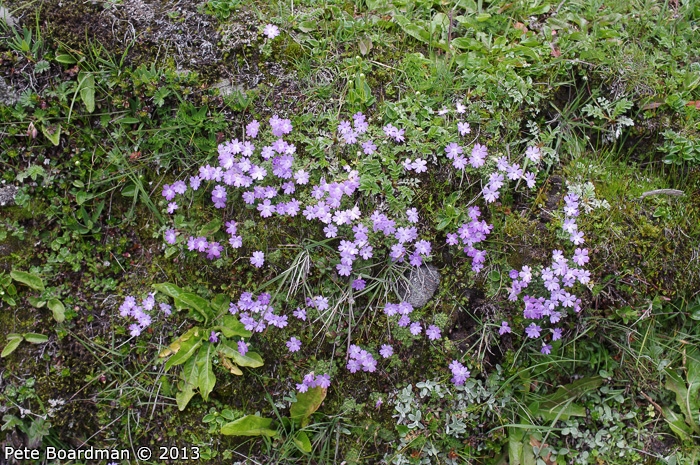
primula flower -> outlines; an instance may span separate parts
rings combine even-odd
[[[174,189],[169,185],[165,184],[167,185],[163,185],[163,189],[162,196],[166,198],[166,200],[170,201],[171,200],[175,197],[176,193]]]
[[[422,327],[420,323],[419,322],[415,322],[410,325],[410,330],[411,334],[415,336],[419,335],[422,331]]]
[[[416,208],[411,208],[406,211],[406,215],[409,222],[414,223],[418,223],[419,219],[418,213]]]
[[[377,147],[373,142],[372,140],[369,140],[362,143],[363,154],[370,155],[376,152]]]
[[[272,40],[280,34],[279,28],[275,25],[271,24],[267,24],[262,33]]]
[[[552,345],[550,344],[545,344],[544,341],[541,349],[541,353],[544,354],[548,355],[551,353]]]
[[[529,338],[536,338],[540,336],[541,327],[535,324],[536,323],[531,323],[525,330],[526,333]]]
[[[165,232],[165,241],[169,244],[175,244],[176,242],[176,230],[174,229],[170,229]]]
[[[394,352],[393,348],[392,346],[387,344],[383,344],[379,352],[382,357],[384,358],[388,358],[392,356]]]
[[[300,350],[301,346],[301,341],[299,340],[295,337],[291,337],[286,343],[286,345],[288,348],[289,352],[296,352]]]
[[[262,267],[264,263],[264,253],[261,251],[255,251],[257,252],[253,252],[252,256],[250,259],[250,263],[254,266],[258,268]]]
[[[499,329],[499,335],[502,335],[507,333],[511,333],[511,329],[506,321],[502,321],[501,325]]]
[[[176,202],[170,202],[167,207],[167,212],[170,214],[174,213],[174,211],[178,209],[178,206]]]
[[[353,289],[359,291],[363,290],[366,286],[366,284],[365,280],[361,278],[358,278],[353,281],[352,286]]]
[[[470,133],[471,129],[469,123],[465,122],[459,122],[457,126],[458,126],[458,131],[460,135],[464,136]]]
[[[462,102],[457,102],[456,105],[456,111],[458,114],[462,114],[466,112],[466,106],[461,103]]]
[[[583,237],[584,236],[583,232],[581,232],[577,231],[577,232],[572,233],[570,238],[571,242],[575,245],[579,245],[584,243],[585,241]]]
[[[424,160],[420,159],[416,159],[412,164],[411,166],[414,171],[418,174],[425,172],[427,172],[427,162]]]
[[[306,311],[306,309],[301,308],[297,308],[293,313],[294,316],[298,319],[305,321],[307,316]]]
[[[440,339],[441,335],[441,332],[439,328],[435,325],[431,325],[427,328],[426,333],[427,337],[428,336],[429,340],[436,340]]]
[[[244,341],[240,340],[242,341],[238,341],[237,348],[238,346],[238,351],[240,354],[245,356],[249,349],[247,344]]]
[[[470,372],[461,363],[456,360],[453,360],[449,367],[454,377],[451,380],[456,386],[463,385],[466,380],[470,377]]]
[[[246,135],[251,138],[256,138],[258,134],[259,130],[260,124],[257,120],[252,120],[251,122],[246,125]]]
[[[560,328],[555,328],[551,330],[552,334],[552,341],[555,341],[561,339],[562,335],[562,329]]]
[[[209,342],[213,343],[217,343],[219,340],[217,335],[215,331],[211,331],[209,338]]]
[[[541,158],[541,153],[539,147],[534,146],[532,147],[528,147],[526,151],[526,157],[532,161],[534,163],[538,163]]]

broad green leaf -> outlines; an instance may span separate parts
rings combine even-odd
[[[125,197],[133,197],[136,195],[137,191],[135,184],[131,183],[129,183],[125,185],[126,186],[122,189],[121,194]]]
[[[313,413],[317,411],[326,396],[327,389],[319,387],[309,389],[308,392],[297,394],[297,401],[290,407],[290,417],[295,423],[299,424],[303,427],[308,424],[309,418]]]
[[[125,117],[118,120],[119,123],[124,124],[136,124],[140,122],[140,121],[138,118],[134,117]]]
[[[19,345],[22,341],[22,340],[21,336],[19,339],[9,339],[8,337],[8,343],[5,347],[0,354],[0,358],[3,358],[9,355],[16,350]]]
[[[59,299],[55,298],[50,298],[47,303],[48,308],[52,311],[54,319],[59,323],[62,323],[65,319],[65,308],[63,303]]]
[[[211,359],[214,350],[212,344],[207,342],[200,349],[197,359],[197,363],[199,371],[198,382],[199,391],[203,399],[207,401],[210,393],[212,392],[216,382],[216,378],[213,372],[212,360]]]
[[[12,270],[10,274],[13,279],[28,286],[29,287],[36,290],[43,291],[44,289],[44,284],[41,278],[37,275],[21,271],[16,271]]]
[[[211,306],[215,312],[219,314],[228,313],[230,301],[230,298],[224,294],[217,294],[211,302]]]
[[[186,407],[191,399],[195,395],[194,388],[191,384],[186,384],[184,390],[177,392],[175,396],[179,411],[183,411]]]
[[[260,417],[255,415],[247,415],[247,416],[226,424],[222,426],[221,433],[225,435],[238,436],[266,436],[271,437],[276,435],[278,431],[271,429],[272,423],[272,419]]]
[[[169,358],[165,365],[165,369],[166,371],[173,366],[179,365],[184,363],[190,359],[202,344],[201,338],[197,338],[195,337],[183,342],[181,345],[180,350]]]
[[[47,342],[49,338],[45,335],[36,333],[26,333],[23,335],[24,339],[31,343],[38,344]]]
[[[212,317],[212,313],[208,302],[204,299],[196,294],[189,292],[181,292],[177,298],[180,302],[186,306],[195,310],[202,315],[207,322]]]
[[[215,233],[220,229],[222,225],[222,221],[219,219],[215,219],[201,227],[198,233],[198,236],[209,236]]]
[[[293,440],[294,443],[299,450],[304,453],[310,453],[312,449],[311,443],[309,438],[307,434],[303,431],[298,431]]]
[[[178,298],[180,294],[184,292],[181,288],[171,283],[161,283],[153,284],[152,287],[158,291],[167,295],[173,298]]]
[[[235,336],[246,337],[250,337],[253,333],[250,331],[245,329],[245,327],[235,316],[227,314],[222,319],[222,326],[219,327],[224,335],[229,338]]]
[[[194,390],[198,382],[199,372],[197,363],[195,363],[195,358],[190,358],[185,364],[181,376],[185,383],[184,389],[176,394],[176,400],[180,411],[183,411],[195,393]]]
[[[73,64],[77,63],[77,60],[70,55],[66,54],[59,54],[55,56],[55,60],[60,63],[65,64]]]
[[[80,72],[78,78],[79,76],[80,94],[81,98],[86,107],[87,111],[90,113],[94,112],[95,106],[95,82],[94,75],[90,73],[84,73]]]
[[[247,352],[245,356],[241,354],[238,351],[234,351],[232,357],[234,362],[241,366],[245,367],[256,368],[264,365],[263,360],[259,354],[255,352]]]
[[[663,409],[664,417],[669,426],[674,433],[683,441],[685,441],[689,439],[692,432],[691,430],[681,417],[669,407],[664,407]]]
[[[318,24],[314,21],[306,20],[308,21],[304,21],[300,22],[298,27],[300,31],[307,33],[315,30]]]
[[[177,352],[179,351],[183,342],[200,335],[199,330],[200,332],[200,327],[193,327],[187,331],[174,341],[166,348],[159,353],[159,357],[162,358]]]

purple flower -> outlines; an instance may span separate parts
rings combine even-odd
[[[465,122],[459,122],[457,126],[458,126],[458,131],[460,135],[464,136],[470,133],[471,129],[469,123]]]
[[[545,344],[544,341],[541,349],[541,353],[544,354],[548,355],[551,353],[552,345],[550,344]]]
[[[170,214],[174,213],[174,211],[178,209],[178,206],[176,202],[170,202],[167,207],[167,213]]]
[[[422,332],[422,327],[420,323],[419,322],[415,322],[410,325],[410,331],[412,335],[416,336]]]
[[[246,135],[251,138],[256,138],[258,134],[260,126],[260,123],[255,119],[246,125]]]
[[[169,201],[173,199],[175,197],[176,193],[174,189],[169,185],[165,184],[167,185],[163,185],[163,190],[162,195]]]
[[[308,391],[308,387],[306,384],[302,383],[298,384],[296,384],[296,386],[297,390],[301,393],[304,393]]]
[[[451,380],[456,386],[463,385],[466,380],[470,377],[470,371],[455,359],[449,366],[449,367],[454,377]]]
[[[207,252],[207,258],[211,260],[212,260],[221,256],[221,252],[224,248],[217,242],[209,242]]]
[[[507,333],[511,333],[511,329],[506,321],[502,321],[501,325],[499,329],[499,335],[502,335]]]
[[[368,140],[361,144],[364,154],[369,155],[370,155],[376,152],[377,147],[373,142],[372,140]]]
[[[291,337],[286,343],[286,345],[288,348],[289,352],[296,352],[300,350],[301,346],[301,341],[299,340],[295,337]]]
[[[255,251],[257,252],[253,252],[252,256],[250,259],[250,263],[254,266],[258,268],[262,267],[264,263],[264,253],[261,251]]]
[[[172,184],[172,189],[178,194],[183,194],[187,191],[187,186],[184,182],[179,180]]]
[[[427,172],[427,163],[425,160],[418,158],[411,164],[411,168],[418,174],[425,172]]]
[[[238,351],[240,354],[245,356],[249,349],[247,343],[241,340],[242,341],[238,341],[237,347],[238,345]]]
[[[428,336],[429,340],[437,340],[441,338],[441,332],[439,328],[435,325],[430,325],[426,331],[426,335]]]
[[[573,260],[577,265],[582,266],[589,262],[590,259],[588,255],[588,249],[585,249],[577,248],[574,255]]]
[[[386,359],[387,358],[391,357],[393,355],[394,351],[392,346],[387,344],[383,344],[379,352],[382,357]]]
[[[269,39],[273,39],[276,37],[280,34],[279,28],[275,25],[271,24],[269,24],[264,27],[263,34],[266,35]]]
[[[463,149],[457,144],[453,142],[448,145],[445,149],[446,154],[449,159],[453,159],[454,158],[462,153],[463,153]]]
[[[294,316],[299,319],[303,321],[305,321],[307,316],[306,314],[306,310],[302,308],[297,308],[293,313]]]
[[[142,328],[137,324],[132,324],[129,326],[130,334],[133,337],[137,337],[141,334]]]
[[[536,323],[531,323],[525,330],[526,333],[529,338],[536,338],[540,336],[541,327],[535,324]]]
[[[175,244],[176,242],[176,230],[174,229],[170,229],[165,232],[165,241],[169,244]]]
[[[366,284],[365,280],[361,278],[358,278],[353,281],[352,286],[353,289],[359,291],[363,290],[366,286]]]
[[[330,385],[330,375],[326,374],[324,374],[316,377],[315,381],[315,385],[324,389],[329,387]]]
[[[213,343],[217,343],[219,340],[217,335],[215,331],[211,331],[209,338],[209,342]]]
[[[532,161],[534,163],[538,163],[541,157],[541,153],[539,147],[533,146],[527,148],[525,156]]]
[[[575,245],[579,245],[584,243],[585,241],[583,237],[584,236],[583,232],[577,232],[579,231],[572,233],[570,238],[571,242]]]

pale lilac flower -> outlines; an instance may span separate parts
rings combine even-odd
[[[352,286],[353,289],[358,291],[362,291],[366,286],[366,284],[365,280],[361,278],[358,278],[353,281]]]
[[[590,259],[588,255],[588,249],[584,249],[578,248],[575,251],[575,256],[574,254],[573,260],[577,265],[582,266],[589,262]]]
[[[220,257],[223,247],[217,242],[209,242],[207,250],[207,258],[211,260],[215,258]]]
[[[302,383],[297,383],[299,384],[296,384],[297,391],[301,393],[304,393],[308,391],[308,387],[306,384]]]
[[[200,187],[201,179],[199,176],[194,176],[190,177],[190,187],[194,190],[196,191]]]
[[[264,263],[264,253],[261,251],[255,251],[257,252],[253,252],[252,256],[250,259],[250,263],[254,266],[258,268],[262,267]]]
[[[275,25],[271,24],[269,24],[265,26],[263,33],[265,35],[270,39],[274,39],[276,37],[280,34],[279,28]]]
[[[585,241],[583,237],[584,236],[583,232],[581,232],[577,231],[577,232],[572,233],[570,238],[571,242],[575,245],[579,245],[584,243]]]
[[[209,342],[213,343],[217,343],[219,340],[217,335],[215,331],[211,331],[210,334],[209,338]]]
[[[446,146],[445,151],[449,159],[452,159],[457,156],[463,153],[463,149],[457,144],[453,142]]]
[[[163,185],[163,189],[162,196],[166,198],[166,200],[170,201],[171,200],[175,197],[176,193],[172,186],[165,184],[167,185]]]
[[[236,249],[241,247],[242,245],[242,236],[234,235],[229,238],[229,244],[230,244],[232,248]]]
[[[172,184],[172,189],[178,194],[183,194],[187,191],[187,186],[183,181],[179,180]]]
[[[301,341],[299,340],[295,337],[291,337],[286,343],[286,345],[288,348],[289,352],[296,352],[300,350],[301,346]]]
[[[540,336],[541,327],[535,324],[536,323],[531,323],[525,330],[526,333],[529,338],[536,338]]]
[[[506,321],[502,321],[501,325],[499,329],[499,335],[502,335],[507,333],[511,333],[511,329]]]
[[[133,337],[138,337],[141,333],[142,329],[139,325],[134,323],[129,326],[130,334]]]
[[[170,202],[167,207],[167,213],[171,214],[175,212],[174,211],[178,209],[178,206],[176,202]]]
[[[414,171],[418,174],[422,173],[427,171],[427,163],[426,161],[419,158],[414,161],[411,166]]]
[[[470,133],[471,133],[471,129],[469,123],[465,122],[459,122],[458,125],[458,131],[460,135],[464,136]]]
[[[260,126],[260,123],[255,119],[246,125],[246,135],[251,138],[256,138],[258,134]]]
[[[440,339],[441,335],[441,332],[439,328],[435,325],[431,325],[426,329],[426,334],[430,340],[436,340]]]
[[[442,107],[439,111],[438,109],[438,114],[439,116],[443,116],[447,114],[449,111],[446,107]]]
[[[175,244],[176,242],[176,230],[174,229],[170,229],[165,232],[165,241],[169,244]]]
[[[541,153],[539,147],[533,146],[527,148],[526,153],[526,157],[532,161],[534,163],[538,163],[541,158]]]
[[[535,187],[536,183],[536,181],[535,174],[531,172],[527,172],[524,177],[527,187],[531,189]]]
[[[244,341],[240,340],[242,341],[238,341],[237,348],[238,346],[238,351],[240,354],[245,356],[249,349],[247,344]]]
[[[418,322],[413,322],[410,326],[410,330],[411,334],[415,336],[419,335],[422,331],[422,328],[420,323]]]
[[[462,114],[466,112],[466,106],[461,103],[462,102],[457,102],[456,105],[456,111],[458,114]]]
[[[300,308],[298,307],[293,313],[294,316],[298,319],[303,320],[301,321],[306,321],[306,317],[307,317],[306,313],[306,309]]]
[[[324,389],[329,387],[330,385],[330,375],[326,374],[324,374],[316,377],[315,381],[315,385],[318,387],[324,388]]]
[[[383,344],[379,352],[382,357],[384,358],[388,358],[392,356],[394,352],[393,348],[392,346],[387,344]]]
[[[369,155],[370,155],[376,152],[377,147],[373,142],[372,140],[368,140],[361,144],[364,154]]]
[[[411,208],[406,211],[407,218],[409,222],[413,223],[417,223],[419,220],[418,213],[416,208]]]
[[[548,355],[551,353],[552,345],[550,344],[546,344],[543,342],[541,350],[542,355],[543,354]]]
[[[560,328],[555,328],[551,330],[552,334],[552,341],[555,341],[561,339],[562,335],[562,329]]]

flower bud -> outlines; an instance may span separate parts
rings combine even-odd
[[[31,138],[31,139],[35,139],[37,137],[38,133],[37,129],[36,128],[33,123],[34,122],[30,122],[27,132],[27,136]]]

